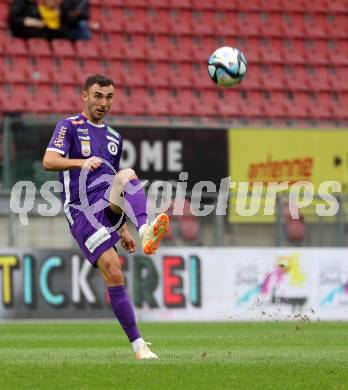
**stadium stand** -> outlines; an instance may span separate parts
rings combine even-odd
[[[55,97],[53,90],[74,90],[79,87],[87,73],[97,72],[108,73],[116,79],[122,88],[126,88],[128,92],[120,92],[119,105],[112,111],[118,115],[146,115],[167,117],[248,118],[258,118],[294,120],[348,120],[348,111],[345,107],[348,89],[348,1],[308,0],[233,1],[211,0],[207,1],[189,0],[130,0],[91,0],[91,19],[101,24],[100,30],[93,32],[93,38],[89,41],[72,42],[59,39],[50,42],[42,39],[23,40],[11,37],[7,26],[8,0],[0,0],[0,94],[2,101],[6,98],[14,103],[21,92],[29,90],[31,84],[46,85],[46,96]],[[236,46],[244,51],[249,64],[247,77],[236,90],[223,90],[224,104],[219,103],[220,92],[209,79],[206,68],[207,59],[213,50],[222,45]],[[39,105],[39,94],[35,105],[19,106],[8,102],[0,107],[0,112],[33,110],[45,113],[72,111],[71,107],[62,102],[52,105],[48,101]],[[21,102],[25,95],[18,98]]]

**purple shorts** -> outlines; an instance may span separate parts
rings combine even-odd
[[[70,227],[70,231],[81,249],[82,252],[86,259],[94,266],[96,266],[96,262],[103,253],[110,248],[115,246],[118,241],[119,241],[120,237],[116,230],[112,229],[116,224],[118,229],[123,225],[126,220],[124,214],[121,215],[113,213],[109,207],[95,214],[94,216],[97,222],[91,223],[84,213],[80,212],[76,213],[73,218],[75,222]]]

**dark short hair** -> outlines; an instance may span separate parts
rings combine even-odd
[[[88,77],[85,82],[83,89],[84,91],[88,91],[88,90],[92,85],[97,84],[102,87],[111,85],[115,87],[116,85],[115,81],[109,77],[100,74],[96,74]]]

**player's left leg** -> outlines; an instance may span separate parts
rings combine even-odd
[[[122,213],[122,209],[132,221],[136,227],[142,240],[144,252],[147,254],[154,254],[156,251],[163,237],[169,229],[169,217],[163,213],[158,215],[152,223],[148,225],[147,206],[147,201],[144,189],[140,181],[135,173],[132,169],[125,169],[118,172],[115,176],[110,193],[110,208],[116,213]]]
[[[136,323],[135,313],[131,302],[125,289],[124,283],[124,279],[119,258],[114,248],[109,248],[98,257],[97,266],[108,289],[111,305],[114,313],[121,325],[129,340],[132,344],[137,360],[159,358],[148,348],[148,344],[142,339]]]

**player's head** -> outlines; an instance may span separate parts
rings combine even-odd
[[[97,123],[100,122],[109,110],[113,101],[115,89],[115,82],[110,78],[103,75],[98,74],[90,76],[86,79],[82,93],[82,98],[84,102],[85,107],[84,112],[92,121]]]

